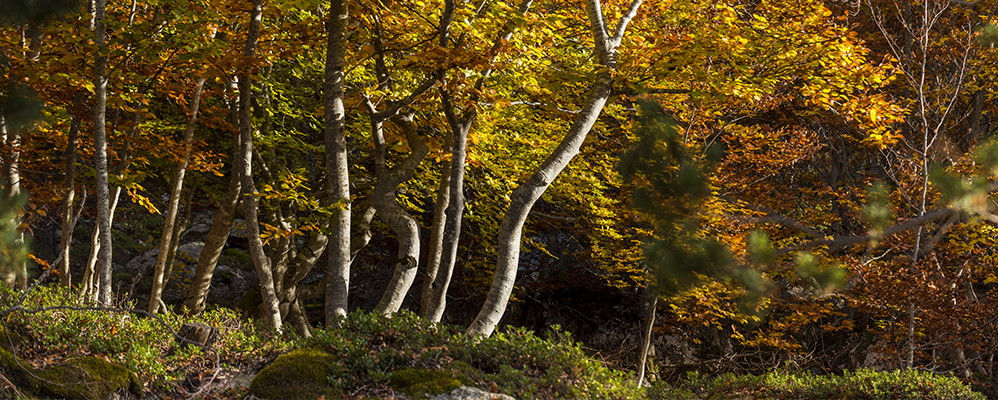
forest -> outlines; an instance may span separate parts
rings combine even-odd
[[[73,387],[69,375],[100,381],[140,398],[241,398],[423,398],[442,393],[418,382],[429,379],[524,398],[700,398],[752,391],[754,398],[998,398],[998,250],[998,139],[998,14],[995,0],[694,0],[3,0],[0,9],[0,317],[0,397],[106,398],[111,394]],[[265,380],[303,383],[306,375],[318,377],[317,390],[302,394],[262,389]],[[251,384],[218,385],[220,372],[259,371]],[[870,380],[890,383],[859,393]]]

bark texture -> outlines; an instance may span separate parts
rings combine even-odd
[[[420,253],[419,227],[417,222],[396,200],[398,185],[412,178],[418,165],[428,153],[429,149],[419,137],[411,114],[394,118],[395,122],[402,128],[407,139],[411,152],[396,168],[388,169],[385,163],[386,146],[381,121],[372,120],[372,136],[375,142],[375,169],[377,180],[371,199],[378,211],[379,218],[391,228],[398,238],[399,244],[396,264],[393,276],[376,309],[380,313],[391,314],[397,312],[401,306],[405,296],[415,279]],[[368,104],[373,117],[373,105]]]
[[[182,306],[183,313],[196,314],[204,310],[206,297],[209,291],[214,271],[230,232],[234,219],[241,189],[239,169],[234,164],[225,196],[213,218],[212,224],[205,238],[205,244],[199,256],[191,286]],[[241,136],[240,132],[234,132],[232,155],[240,154],[241,148]],[[238,101],[233,101],[230,105],[231,120],[234,126],[238,126]]]
[[[344,97],[345,73],[345,37],[349,18],[347,0],[331,0],[329,12],[327,54],[324,75],[324,104],[326,163],[328,197],[333,205],[331,214],[325,307],[325,322],[327,327],[336,326],[347,313],[351,254],[350,249],[351,206],[348,165],[344,123],[345,119]]]
[[[107,59],[104,53],[106,37],[106,30],[104,20],[106,12],[106,0],[95,0],[94,11],[97,50],[94,68],[94,83],[95,103],[93,114],[95,133],[95,166],[97,178],[97,202],[99,239],[100,245],[96,270],[98,277],[98,283],[97,300],[99,304],[110,305],[112,294],[112,249],[110,195],[108,175],[106,116],[107,82],[106,68]]]
[[[442,163],[441,172],[441,177],[438,188],[430,237],[428,244],[429,248],[426,263],[424,281],[421,293],[420,311],[423,318],[430,319],[433,314],[433,297],[432,284],[438,274],[443,254],[444,232],[446,225],[446,210],[449,205],[450,197],[450,180],[451,162],[448,160]],[[449,147],[450,140],[445,140]]]
[[[442,92],[443,105],[452,133],[452,139],[451,158],[449,176],[449,197],[446,208],[439,265],[435,275],[430,284],[429,293],[424,296],[428,299],[426,308],[423,312],[424,316],[434,322],[440,321],[446,308],[446,296],[456,263],[458,244],[461,228],[465,199],[463,189],[467,151],[467,137],[476,114],[474,111],[460,120],[456,115],[448,93]]]

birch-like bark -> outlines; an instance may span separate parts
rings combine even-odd
[[[149,314],[154,314],[158,311],[166,280],[164,276],[173,240],[174,228],[179,210],[180,199],[182,195],[184,178],[187,166],[189,162],[192,150],[194,135],[199,108],[201,95],[205,82],[205,77],[200,77],[197,81],[193,97],[189,106],[189,116],[186,127],[184,139],[184,154],[178,165],[175,173],[162,235],[154,271],[152,291],[148,308]]]
[[[621,43],[627,25],[636,14],[643,0],[634,0],[621,18],[615,31],[611,37],[604,21],[600,0],[586,0],[586,7],[598,61],[603,68],[597,74],[595,81],[586,101],[563,140],[526,182],[515,189],[511,197],[511,203],[500,225],[498,236],[498,257],[496,271],[484,305],[465,333],[472,335],[490,336],[504,314],[515,280],[518,264],[522,229],[531,208],[551,183],[579,151],[588,133],[600,114],[611,92],[614,79],[611,71],[616,68],[617,48]]]
[[[440,181],[438,186],[437,197],[435,205],[428,251],[423,284],[421,295],[420,311],[423,318],[430,319],[433,314],[433,300],[432,284],[438,274],[443,253],[444,231],[446,224],[446,210],[449,205],[450,191],[451,161],[447,160],[442,163]],[[450,136],[446,136],[446,145],[450,147]]]
[[[396,202],[397,188],[401,183],[412,179],[418,165],[430,151],[425,143],[419,138],[412,114],[393,119],[403,130],[410,148],[411,152],[396,168],[388,169],[385,163],[386,147],[381,120],[372,119],[372,137],[375,143],[375,170],[377,181],[371,196],[371,200],[383,222],[391,228],[398,238],[399,245],[395,270],[387,288],[376,308],[379,313],[392,314],[398,311],[416,276],[420,251],[419,228],[417,221]],[[368,101],[367,104],[373,119],[375,113],[373,104]]]
[[[97,49],[94,67],[94,80],[95,105],[93,113],[95,132],[95,166],[97,178],[97,197],[99,240],[101,244],[98,257],[98,264],[96,268],[98,275],[98,284],[97,299],[98,303],[106,306],[111,304],[112,290],[112,250],[110,196],[108,177],[107,144],[106,123],[105,119],[106,113],[107,83],[106,69],[107,59],[105,54],[106,48],[106,30],[104,20],[106,12],[106,0],[95,0],[94,15],[96,34],[96,45]]]
[[[331,228],[329,244],[325,306],[325,323],[327,327],[337,326],[347,312],[347,301],[349,289],[351,230],[351,205],[345,127],[345,114],[344,101],[346,34],[349,17],[347,0],[331,0],[329,11],[327,49],[324,77],[324,130],[326,154],[327,194],[333,207],[330,224]]]
[[[66,160],[64,186],[65,195],[64,206],[61,224],[60,253],[57,269],[60,279],[60,284],[65,287],[71,287],[70,251],[74,228],[73,207],[75,195],[76,157],[80,126],[80,121],[75,113],[70,112],[70,127],[65,155]]]
[[[9,200],[21,195],[20,184],[19,165],[21,146],[21,129],[16,126],[9,130],[4,120],[0,119],[0,135],[4,140],[6,149],[3,164],[3,177],[6,184],[4,188],[4,196]],[[11,276],[5,278],[6,283],[11,287],[16,287],[22,290],[27,289],[27,277],[26,260],[13,261]],[[24,233],[19,231],[16,235],[15,241],[20,248],[24,242]],[[13,219],[20,220],[16,215]]]
[[[432,238],[434,242],[439,241],[440,247],[430,249],[436,263],[428,266],[427,281],[424,285],[421,313],[424,317],[436,322],[440,321],[446,308],[446,297],[456,263],[464,206],[463,184],[467,151],[467,137],[477,116],[477,106],[467,107],[462,116],[458,117],[456,108],[451,104],[450,95],[445,90],[441,90],[442,105],[452,134],[450,144],[452,157],[444,173],[449,175],[446,180],[448,188],[446,205],[438,207],[445,210],[440,226],[434,225],[434,231],[439,232],[440,238]],[[447,37],[448,30],[444,23],[450,21],[455,7],[455,1],[446,1],[439,34],[441,47],[447,47],[448,42]],[[496,61],[501,46],[511,38],[516,25],[510,21],[503,29],[503,34],[494,42],[490,52],[493,56],[492,63]],[[485,80],[494,71],[488,68],[477,81],[475,85],[476,94],[472,95],[472,104],[477,102]],[[520,16],[526,15],[534,0],[524,0],[518,11]],[[482,12],[487,3],[483,1],[477,7],[478,12]],[[463,33],[458,40],[459,45],[466,39]]]
[[[460,235],[465,199],[463,189],[467,151],[467,137],[477,113],[472,109],[467,117],[459,119],[455,113],[448,93],[442,90],[441,95],[443,106],[452,134],[451,158],[449,175],[449,196],[445,213],[442,243],[440,251],[441,257],[437,271],[429,286],[429,293],[424,295],[428,300],[426,309],[422,311],[425,317],[435,322],[440,321],[446,308],[446,296],[456,263],[457,252]]]
[[[246,226],[246,233],[249,244],[251,256],[258,276],[262,299],[262,316],[268,325],[281,332],[282,324],[270,261],[265,253],[260,233],[258,214],[258,202],[252,172],[253,137],[252,126],[252,80],[252,65],[246,65],[239,78],[239,124],[242,146],[238,162],[241,179],[241,194]],[[257,41],[260,34],[262,18],[262,0],[253,0],[253,6],[250,13],[250,21],[244,53],[245,59],[248,63],[255,58]]]

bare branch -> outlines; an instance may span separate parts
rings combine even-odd
[[[621,17],[613,37],[610,39],[614,48],[620,45],[627,26],[632,19],[637,15],[637,11],[643,0],[633,0],[628,9]]]

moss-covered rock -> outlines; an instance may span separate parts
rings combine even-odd
[[[338,399],[342,397],[342,391],[332,384],[329,377],[335,370],[337,360],[330,354],[314,348],[302,348],[278,357],[275,361],[263,369],[252,379],[249,390],[252,395],[265,399],[304,399],[313,400],[324,395],[326,399]]]
[[[12,330],[8,329],[7,330],[4,326],[0,326],[0,348],[10,351],[12,347],[16,350],[27,342],[23,336]]]
[[[39,395],[60,398],[85,399],[110,399],[114,393],[121,393],[126,391],[137,397],[141,395],[142,386],[136,375],[124,367],[96,357],[84,357],[71,360],[65,363],[36,371],[35,375],[40,379],[37,383]]]
[[[35,369],[23,362],[17,363],[10,352],[0,348],[0,368],[19,390],[30,396],[76,399],[92,399],[96,400],[112,398],[114,394],[129,393],[135,397],[141,396],[142,386],[137,376],[124,367],[96,357],[86,357],[74,359],[61,364],[42,369]]]
[[[394,372],[391,377],[391,383],[392,387],[405,393],[412,399],[423,399],[446,393],[465,385],[470,386],[474,385],[474,380],[469,377],[467,373],[460,370],[432,370],[413,368],[404,368]]]

